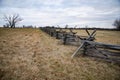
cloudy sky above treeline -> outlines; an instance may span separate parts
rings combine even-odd
[[[55,26],[59,25],[63,27],[67,24],[71,27],[77,25],[78,27],[82,27],[86,26],[91,27],[96,27],[113,28],[113,25],[112,25],[115,19],[120,18],[120,0],[0,0],[0,26],[4,25],[6,23],[3,19],[3,15],[6,15],[19,14],[23,19],[24,20],[17,24],[19,26],[23,25],[44,26],[51,25]]]

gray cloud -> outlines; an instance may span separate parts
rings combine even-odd
[[[24,20],[18,25],[24,25],[22,24],[29,25],[36,25],[40,26],[49,25],[63,25],[67,24],[72,25],[77,25],[81,26],[88,25],[96,27],[113,27],[112,25],[114,20],[119,17],[120,17],[120,0],[110,0],[106,1],[102,0],[0,0],[0,18],[1,18],[3,14],[10,14],[19,13]],[[2,25],[5,23],[2,19],[0,21],[0,25]]]

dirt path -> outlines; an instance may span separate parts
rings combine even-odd
[[[60,43],[61,42],[51,37],[38,29],[12,29],[8,30],[4,29],[6,30],[0,30],[0,75],[1,80],[90,80],[88,79],[97,80],[108,80],[106,79],[113,80],[118,79],[120,74],[119,67],[114,65],[96,61],[90,58],[81,57],[73,59],[71,59],[71,56],[77,47],[73,46],[65,46]]]

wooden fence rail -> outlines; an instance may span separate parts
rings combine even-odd
[[[68,43],[73,43],[71,42],[77,43],[81,43],[81,44],[78,48],[73,54],[71,57],[74,58],[72,57],[76,56],[81,49],[83,50],[83,53],[80,54],[84,55],[89,56],[101,59],[109,62],[113,62],[119,64],[120,64],[120,45],[115,45],[102,43],[98,42],[94,42],[96,33],[96,30],[92,30],[94,31],[91,33],[86,29],[86,33],[89,35],[84,37],[76,35],[76,32],[73,32],[71,28],[70,31],[70,32],[63,31],[62,29],[56,30],[56,28],[50,27],[45,27],[40,29],[45,32],[51,36],[52,37],[56,37],[56,39],[58,39],[62,40],[64,45],[66,45]]]
[[[77,55],[80,50],[83,49],[83,53],[80,54],[87,56],[94,57],[110,62],[113,62],[119,64],[120,66],[120,45],[114,45],[102,43],[90,41],[84,40],[80,41],[82,42],[81,46],[75,51],[71,57],[73,58],[76,54]]]

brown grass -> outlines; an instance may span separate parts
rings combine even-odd
[[[94,59],[86,57],[76,57],[73,59],[71,59],[71,56],[73,52],[77,49],[77,47],[68,45],[62,45],[60,41],[53,38],[38,29],[8,29],[0,28],[0,80],[119,80],[120,78],[120,67],[116,65],[108,63],[101,61],[95,61]],[[119,32],[99,31],[97,33],[97,41],[108,41],[115,44],[120,44]],[[77,31],[80,32],[77,34],[83,34],[85,33],[81,33],[81,31]],[[98,34],[101,33],[103,34]]]
[[[119,36],[120,32],[120,31],[109,31],[101,30],[97,30],[96,35],[95,37],[97,42],[100,42],[109,44],[113,44],[120,45],[120,34]],[[88,36],[85,30],[75,30],[73,31],[78,33],[76,34],[82,36],[85,35],[83,36]],[[91,32],[94,30],[89,30]]]

